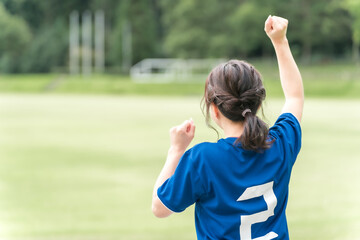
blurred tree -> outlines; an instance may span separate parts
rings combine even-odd
[[[69,14],[74,10],[81,12],[91,8],[91,0],[49,0],[45,1],[39,0],[1,0],[4,4],[4,5],[9,12],[17,15],[22,17],[28,24],[34,33],[35,31],[41,30],[43,25],[49,25],[55,22],[58,18],[64,19],[68,19]]]
[[[297,15],[298,22],[304,23],[302,24],[296,24],[300,27],[299,32],[302,45],[302,53],[303,61],[308,62],[310,61],[314,49],[317,49],[321,53],[329,53],[337,49],[332,48],[336,45],[339,47],[336,43],[341,39],[342,43],[345,43],[348,38],[349,40],[349,28],[347,20],[348,15],[341,11],[336,7],[334,8],[338,2],[337,0],[304,0],[300,1],[293,1],[294,4],[293,9],[300,9]]]
[[[68,19],[71,12],[75,10],[79,11],[81,13],[85,11],[86,10],[92,10],[91,7],[91,0],[60,0],[62,1],[56,0],[48,0],[44,1],[40,0],[32,0],[39,3],[44,11],[44,19],[43,23],[53,23],[59,19],[60,18],[64,19]],[[30,0],[26,0],[24,1],[28,1]]]
[[[31,34],[28,26],[24,20],[19,17],[12,15],[6,10],[1,2],[0,3],[0,52],[0,72],[15,72],[19,71],[20,67],[20,63],[21,55],[25,48],[29,43],[31,39]]]
[[[359,60],[360,26],[359,0],[254,0],[149,0],[46,0],[0,0],[1,7],[0,24],[3,28],[0,34],[0,70],[14,72],[25,71],[30,72],[39,71],[43,72],[50,71],[58,66],[66,67],[68,60],[68,29],[69,13],[76,9],[80,13],[88,9],[92,11],[102,9],[105,13],[106,28],[105,47],[106,67],[120,67],[124,62],[124,50],[123,42],[126,23],[131,24],[131,40],[132,64],[149,57],[215,58],[237,58],[266,56],[275,53],[263,30],[264,21],[269,14],[282,16],[289,19],[290,24],[288,36],[294,55],[302,57],[305,62],[315,59],[332,58],[348,54],[352,51],[354,58]]]
[[[30,29],[37,29],[37,27],[41,25],[43,20],[44,10],[41,5],[41,1],[35,0],[29,0],[25,1],[21,0],[0,0],[1,1],[3,1],[4,5],[8,11],[12,14],[15,14],[22,17],[27,23],[29,25]]]
[[[353,49],[352,47],[353,57],[354,61],[359,62],[360,60],[359,52],[360,50],[360,1],[356,0],[347,0],[343,2],[343,7],[350,12],[353,21],[352,22],[352,37]]]
[[[339,7],[339,1],[333,0],[325,4],[322,10],[321,17],[319,20],[319,24],[317,24],[318,29],[316,41],[314,43],[314,51],[317,55],[321,55],[326,58],[342,56],[348,53],[351,46],[351,25],[352,21],[349,12]]]
[[[350,28],[349,30],[350,20],[348,13],[339,8],[339,0],[292,0],[288,1],[282,0],[270,0],[274,6],[279,15],[289,19],[289,24],[290,24],[288,36],[297,54],[301,55],[303,62],[308,63],[312,59],[313,55],[320,55],[324,57],[331,55],[338,55],[345,54],[349,46]]]
[[[166,32],[164,45],[168,54],[177,57],[224,57],[263,56],[273,52],[270,44],[263,31],[264,21],[269,14],[282,16],[290,20],[290,26],[288,36],[295,55],[301,55],[304,62],[309,62],[313,55],[329,55],[333,56],[345,54],[348,50],[350,38],[350,20],[348,12],[342,10],[338,5],[339,1],[335,0],[269,0],[265,1],[259,0],[225,1],[209,0],[211,1],[201,0],[193,1],[189,0],[177,1],[170,1],[162,0],[162,6],[164,10],[164,23]]]
[[[259,2],[253,1],[247,1],[243,3],[243,4],[236,8],[236,10],[230,18],[230,24],[233,30],[232,30],[229,38],[232,49],[230,53],[230,57],[241,57],[253,56],[266,55],[269,50],[267,46],[270,44],[268,39],[264,31],[264,22],[267,17],[271,11],[270,6],[261,6]]]
[[[59,18],[50,27],[46,25],[41,28],[38,32],[34,38],[31,45],[24,51],[22,59],[21,70],[23,72],[49,72],[57,67],[64,67],[67,61],[68,57],[68,29],[67,24],[64,20]]]
[[[238,0],[221,1],[219,0],[199,0],[195,1],[189,0],[167,2],[162,0],[161,4],[164,13],[165,39],[164,43],[167,54],[177,57],[188,58],[215,57],[227,57],[232,48],[227,45],[229,45],[232,30],[229,23],[231,15],[239,4]]]
[[[141,0],[125,0],[120,2],[116,10],[116,14],[113,31],[112,31],[109,49],[110,49],[109,53],[113,64],[118,65],[124,61],[123,56],[123,51],[130,51],[123,48],[124,28],[126,23],[130,23],[132,43],[131,41],[132,63],[135,63],[145,58],[156,57],[160,55],[160,45],[161,41],[159,35],[159,29],[156,14],[158,11],[157,1]]]
[[[33,37],[32,42],[28,41],[29,44],[23,45],[23,48],[17,58],[17,67],[11,71],[22,72],[48,72],[59,66],[63,67],[67,65],[68,47],[68,21],[69,13],[75,9],[82,11],[90,7],[90,0],[62,0],[64,1],[52,0],[45,1],[37,0],[1,0],[9,11],[15,15],[21,17],[25,20],[28,25]]]

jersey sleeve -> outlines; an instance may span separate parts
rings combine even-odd
[[[300,123],[293,114],[289,113],[284,113],[279,116],[273,127],[270,128],[269,134],[274,138],[276,142],[279,142],[284,152],[285,157],[291,161],[291,165],[293,165],[300,150],[301,146],[301,138],[302,136]]]
[[[167,208],[174,212],[181,212],[194,203],[199,199],[204,192],[204,189],[199,175],[197,170],[198,170],[197,162],[192,153],[192,149],[191,149],[185,153],[180,160],[174,174],[159,187],[157,191],[158,197]]]

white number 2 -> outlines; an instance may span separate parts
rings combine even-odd
[[[258,197],[263,196],[268,208],[267,210],[253,214],[249,215],[245,215],[241,216],[240,235],[241,240],[270,240],[275,238],[279,235],[274,232],[270,232],[263,236],[253,239],[252,239],[251,234],[251,225],[257,223],[264,222],[270,217],[274,215],[274,210],[277,204],[277,199],[274,193],[273,188],[273,181],[268,183],[247,188],[243,193],[237,200],[238,201],[248,200],[249,199]]]

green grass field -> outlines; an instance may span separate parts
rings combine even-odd
[[[74,94],[127,95],[155,96],[159,95],[174,96],[197,96],[203,94],[205,78],[182,83],[171,82],[166,84],[150,83],[134,83],[128,76],[112,75],[93,75],[87,79],[80,76],[71,76],[64,74],[57,74],[31,74],[9,75],[0,75],[0,93],[38,93],[47,94],[51,93],[66,94],[70,93]],[[360,98],[360,67],[352,63],[343,62],[333,63],[310,65],[300,65],[300,69],[303,77],[305,92],[307,97],[313,97]],[[282,91],[279,80],[279,76],[276,61],[258,61],[251,61],[263,76],[264,83],[269,97],[282,97]]]
[[[169,144],[168,131],[171,126],[181,123],[186,118],[193,118],[197,126],[194,144],[205,140],[216,141],[216,134],[205,126],[199,103],[201,96],[183,97],[77,95],[45,94],[8,94],[0,94],[0,240],[116,240],[120,239],[135,240],[176,240],[195,239],[193,208],[188,209],[182,214],[175,214],[167,219],[155,219],[150,211],[152,187],[165,159]],[[301,153],[293,170],[287,214],[292,240],[335,240],[358,239],[360,224],[360,193],[359,189],[360,175],[359,147],[360,139],[360,100],[346,99],[309,98],[306,102],[303,124],[303,145]],[[265,103],[265,112],[269,123],[273,123],[281,108],[282,101],[272,97]]]

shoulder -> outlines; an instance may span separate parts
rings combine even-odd
[[[278,118],[275,123],[269,130],[269,134],[275,138],[277,138],[281,137],[285,134],[296,133],[300,135],[301,137],[301,127],[299,122],[295,116],[291,113],[282,113]]]
[[[186,155],[190,157],[200,157],[206,155],[210,152],[213,152],[216,148],[217,143],[207,142],[203,142],[198,144],[197,144],[193,146],[193,147],[186,151],[184,155]]]
[[[188,162],[188,164],[201,165],[206,164],[206,165],[210,163],[213,159],[218,158],[218,156],[224,153],[224,147],[220,140],[219,142],[203,142],[195,145],[191,148],[185,152],[181,160],[184,161]]]
[[[219,143],[209,142],[201,142],[203,143],[199,143],[195,145],[190,149],[195,152],[200,152],[204,150],[208,150],[211,149]]]
[[[281,152],[283,152],[285,157],[290,158],[293,164],[300,150],[301,146],[301,140],[302,136],[300,123],[294,115],[290,113],[282,113],[279,117],[273,126],[269,130],[269,135],[273,138],[275,142],[273,143],[282,149]]]

